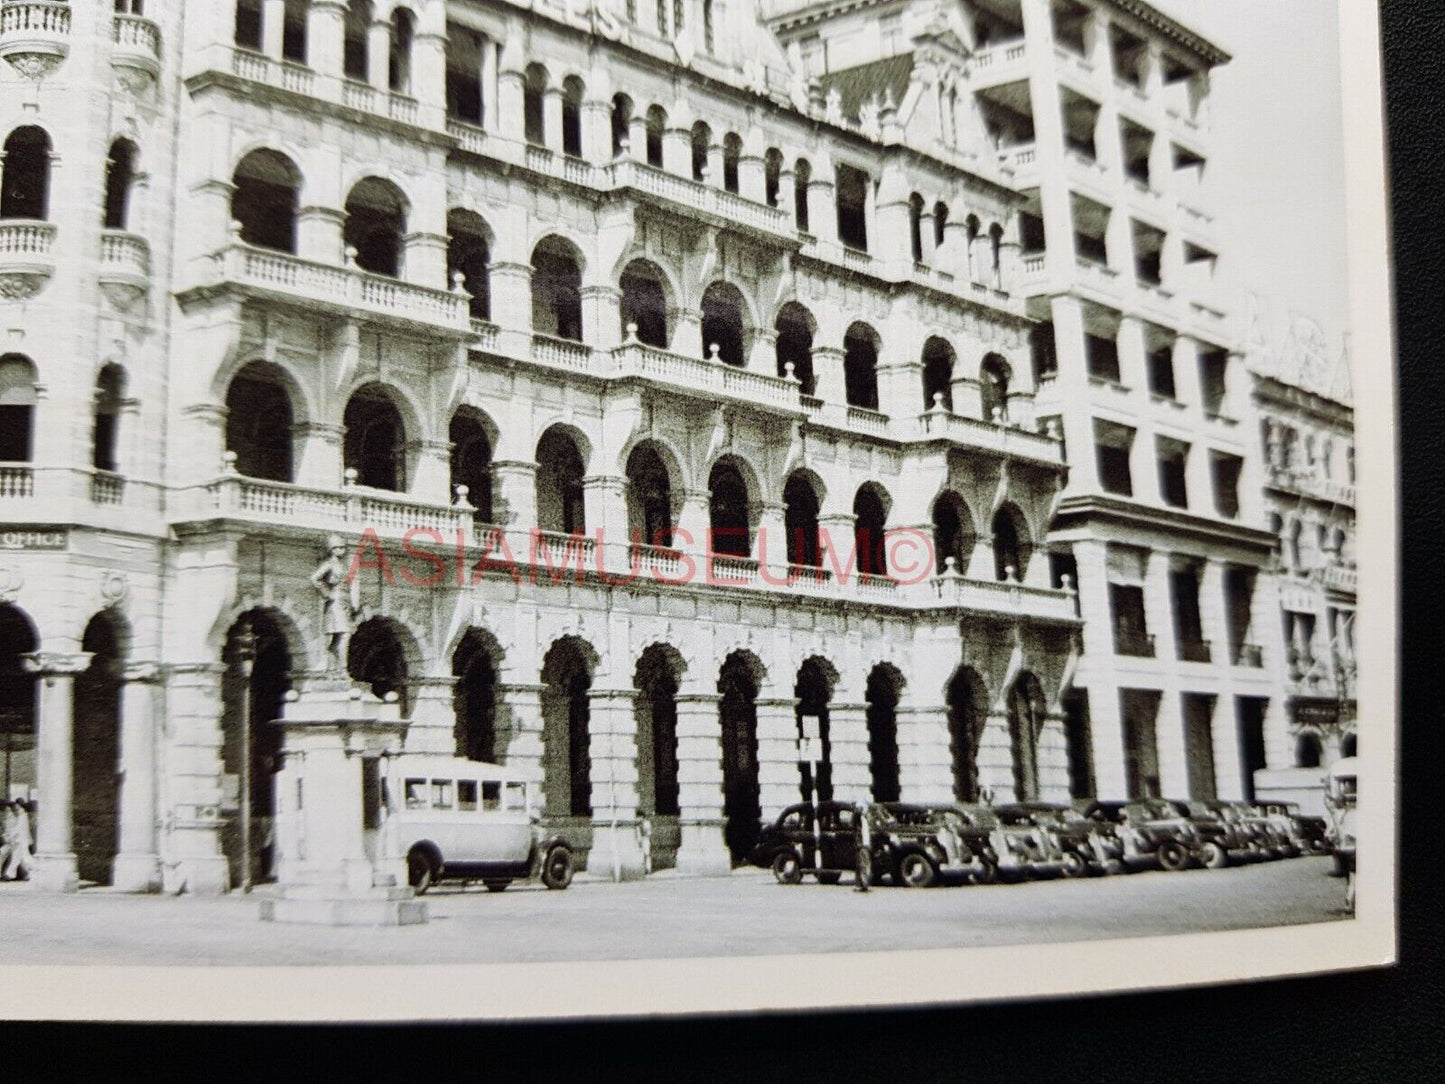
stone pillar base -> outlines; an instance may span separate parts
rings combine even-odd
[[[53,854],[37,853],[31,858],[30,873],[30,881],[42,890],[61,892],[74,892],[78,890],[79,882],[76,854],[72,853]]]
[[[676,855],[675,868],[677,872],[697,876],[727,876],[731,870],[731,858],[724,839],[722,822],[683,823],[680,827],[681,841]]]
[[[154,893],[160,890],[162,882],[160,863],[157,854],[118,854],[114,860],[112,872],[112,884],[118,891],[138,893]]]
[[[588,854],[586,870],[590,875],[610,880],[616,875],[620,881],[636,880],[645,876],[645,864],[640,844],[633,824],[619,823],[615,828],[609,823],[593,823],[592,845]]]
[[[224,856],[186,858],[163,870],[162,889],[165,893],[176,894],[187,893],[200,896],[217,896],[226,894],[231,888],[228,862]]]
[[[415,899],[411,887],[385,887],[359,891],[331,886],[292,885],[285,888],[275,897],[261,900],[260,920],[269,922],[341,926],[401,926],[427,923],[429,917],[426,903]]]

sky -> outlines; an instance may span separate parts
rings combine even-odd
[[[1277,339],[1288,314],[1312,317],[1323,327],[1330,356],[1338,354],[1341,333],[1348,330],[1343,132],[1337,9],[1331,0],[1154,0],[1155,6],[1205,35],[1231,53],[1234,59],[1214,71],[1211,94],[1213,116],[1210,194],[1222,249],[1221,272],[1241,289],[1253,291],[1266,301]]]

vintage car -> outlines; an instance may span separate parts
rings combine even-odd
[[[1333,850],[1335,876],[1345,876],[1354,872],[1356,860],[1356,818],[1357,758],[1350,757],[1337,760],[1326,775],[1325,802],[1330,821],[1329,836]]]
[[[1211,869],[1223,868],[1235,859],[1272,857],[1272,837],[1269,831],[1238,804],[1213,800],[1170,801],[1192,825],[1199,837],[1199,856],[1202,864]]]
[[[405,857],[409,884],[420,895],[442,880],[481,881],[489,891],[503,891],[513,880],[537,878],[549,889],[565,889],[571,882],[575,864],[572,850],[565,841],[547,830],[534,810],[531,782],[513,768],[432,754],[407,754],[391,758],[389,770],[379,778],[381,823],[387,853]]]
[[[1289,835],[1293,843],[1302,853],[1321,854],[1330,854],[1331,847],[1328,837],[1328,825],[1325,817],[1302,814],[1298,803],[1285,801],[1265,801],[1256,804],[1262,814],[1280,824]]]
[[[996,861],[997,877],[1012,882],[1033,876],[1061,873],[1072,876],[1086,872],[1087,866],[1061,846],[1053,831],[1020,806],[1010,805],[996,807],[979,804],[958,803],[939,809],[944,815],[952,814],[974,829],[986,831]]]
[[[939,866],[938,872],[940,879],[951,881],[961,879],[974,883],[992,883],[997,877],[998,859],[989,830],[985,827],[965,823],[961,817],[952,817],[925,806],[900,802],[883,804],[896,823],[891,829],[902,837],[934,835],[950,861]]]
[[[921,808],[898,803],[883,804],[823,801],[815,807],[805,802],[786,808],[772,825],[764,823],[750,859],[754,865],[771,869],[780,884],[798,884],[805,875],[813,875],[821,884],[837,884],[845,872],[858,875],[860,842],[866,821],[872,884],[890,876],[896,886],[927,887],[950,875],[964,877],[979,864],[979,858],[957,833]]]
[[[1077,876],[1086,873],[1108,873],[1113,866],[1098,825],[1086,818],[1074,806],[1038,801],[1015,803],[1013,807],[1018,809],[1049,830],[1056,839],[1068,865],[1062,870],[1065,876]]]
[[[1120,863],[1120,868],[1126,871],[1153,864],[1167,871],[1182,871],[1199,861],[1200,839],[1193,825],[1171,804],[1161,799],[1150,798],[1121,801],[1092,801],[1083,810],[1083,815],[1098,825],[1109,857]]]

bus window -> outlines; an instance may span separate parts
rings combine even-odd
[[[459,780],[457,784],[458,807],[460,811],[475,811],[477,807],[477,783],[473,780]]]
[[[483,781],[482,786],[483,810],[492,811],[501,808],[501,783],[497,781]]]
[[[526,805],[526,783],[519,781],[506,783],[505,809],[524,809]]]
[[[432,808],[440,810],[450,810],[452,806],[452,780],[432,780],[431,802]]]
[[[409,810],[427,809],[426,794],[426,780],[417,778],[410,778],[405,780],[405,807]]]

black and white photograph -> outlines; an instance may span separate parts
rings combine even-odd
[[[1389,964],[1395,959],[1395,406],[1377,21],[1374,5],[1280,0],[0,0],[0,1017],[186,1020],[536,1019],[951,1003],[1236,981]]]

